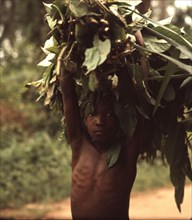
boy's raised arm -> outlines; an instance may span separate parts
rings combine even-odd
[[[80,139],[81,138],[82,130],[80,115],[79,107],[78,104],[78,100],[75,87],[74,74],[69,70],[68,70],[64,64],[62,59],[58,59],[58,61],[57,61],[60,66],[60,72],[59,74],[60,84],[62,92],[63,104],[65,120],[67,126],[67,130],[70,143],[73,148],[73,143]]]

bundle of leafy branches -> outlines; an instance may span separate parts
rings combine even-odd
[[[97,0],[57,0],[50,4],[44,4],[47,12],[46,19],[50,28],[49,37],[42,49],[46,53],[46,58],[38,64],[46,68],[42,78],[38,81],[29,83],[38,89],[40,96],[45,98],[45,104],[62,110],[62,96],[58,77],[60,72],[61,64],[58,60],[62,60],[68,70],[73,72],[77,88],[77,92],[79,99],[79,104],[82,114],[82,121],[94,108],[96,97],[101,93],[112,93],[114,97],[114,103],[115,111],[119,121],[122,134],[132,136],[140,119],[144,121],[142,130],[143,134],[142,143],[141,155],[149,159],[153,159],[158,155],[169,164],[171,181],[175,188],[175,198],[179,211],[184,195],[185,176],[192,178],[192,172],[187,148],[192,146],[192,76],[191,69],[192,47],[192,35],[186,34],[184,30],[171,24],[170,18],[157,22],[150,19],[150,10],[145,14],[138,13],[137,6],[142,2],[138,0],[131,1],[127,0]],[[136,38],[138,31],[143,35],[144,43]],[[113,159],[118,151],[114,148]]]

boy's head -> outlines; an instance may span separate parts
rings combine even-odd
[[[110,95],[107,95],[99,97],[94,105],[94,111],[88,115],[85,119],[85,125],[88,133],[91,138],[94,142],[101,143],[110,143],[114,141],[114,139],[116,139],[119,128],[118,120],[115,113],[114,108],[113,100],[111,96]]]

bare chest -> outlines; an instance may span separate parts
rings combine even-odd
[[[92,146],[87,143],[86,147],[82,149],[78,160],[75,167],[73,168],[72,179],[72,190],[76,196],[77,194],[81,195],[91,193],[95,193],[96,195],[101,194],[114,194],[115,192],[119,194],[118,189],[122,189],[123,185],[127,186],[127,174],[126,165],[123,157],[121,154],[117,163],[112,167],[108,169],[107,167],[106,158],[107,154],[106,152],[100,153]]]
[[[126,161],[126,157],[124,152],[120,153],[119,159],[116,164],[112,167],[108,169],[107,167],[106,160],[107,153],[101,153],[96,150],[93,146],[84,143],[84,146],[81,151],[77,161],[74,163],[72,175],[72,179],[71,204],[73,216],[79,217],[79,219],[86,219],[83,217],[91,217],[89,219],[96,217],[93,219],[101,219],[101,217],[105,219],[122,219],[127,219],[127,211],[129,196],[133,181],[134,177],[134,173],[130,172]],[[119,217],[119,213],[121,213],[120,218]],[[117,217],[117,212],[118,214],[118,218]]]

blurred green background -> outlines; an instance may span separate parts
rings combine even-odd
[[[0,197],[1,209],[7,208],[19,207],[27,203],[58,201],[70,195],[70,187],[71,169],[70,165],[71,153],[70,149],[63,135],[62,119],[62,115],[52,109],[45,107],[42,99],[38,102],[35,101],[38,96],[37,92],[33,89],[29,89],[25,88],[26,83],[37,80],[42,77],[43,69],[36,66],[43,57],[40,47],[43,45],[49,31],[48,27],[44,19],[45,11],[41,0],[0,0],[1,9],[0,38],[1,47],[0,49],[1,67],[0,72],[1,76],[0,87],[0,121],[1,125],[0,140]],[[138,163],[138,172],[137,179],[134,186],[134,191],[138,191],[156,187],[160,187],[169,185],[169,170],[160,161],[156,161],[154,166],[142,161]],[[167,16],[171,13],[175,13],[173,22],[181,27],[184,26],[186,30],[190,29],[192,8],[188,6],[175,8],[174,1],[161,1],[147,0],[143,2],[150,5],[154,10],[153,16],[156,20]],[[51,3],[51,0],[47,0],[46,3]],[[181,0],[183,6],[185,1]],[[159,11],[160,7],[164,13]],[[145,7],[141,7],[143,11]]]

